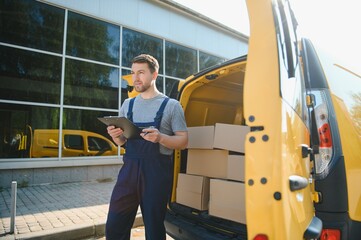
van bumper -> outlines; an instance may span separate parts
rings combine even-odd
[[[235,240],[248,239],[243,237],[237,237],[224,235],[207,229],[199,224],[192,222],[184,217],[171,213],[169,210],[166,215],[165,222],[164,222],[167,234],[176,240],[190,240],[188,239],[197,240],[202,240],[206,239],[209,240],[230,239]]]

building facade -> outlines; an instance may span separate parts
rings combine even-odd
[[[198,71],[231,58],[246,54],[247,50],[247,37],[171,1],[125,0],[87,0],[77,1],[55,0],[42,1],[28,0],[0,0],[0,175],[0,187],[9,187],[12,180],[23,186],[46,183],[57,183],[75,181],[102,180],[115,177],[122,164],[122,149],[117,149],[107,135],[105,126],[96,118],[108,115],[118,115],[122,103],[128,96],[128,83],[122,76],[129,74],[131,58],[142,53],[148,53],[159,59],[160,69],[157,86],[160,91],[171,97],[176,97],[177,86],[179,81]]]

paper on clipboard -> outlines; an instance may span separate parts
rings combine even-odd
[[[137,138],[141,138],[140,134],[142,131],[140,128],[135,125],[135,124],[125,117],[111,116],[107,116],[103,117],[98,117],[98,121],[99,120],[108,126],[110,126],[112,125],[118,128],[118,127],[122,129],[123,131],[123,135],[128,139]]]

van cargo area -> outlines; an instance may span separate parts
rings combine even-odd
[[[250,129],[245,124],[243,109],[243,95],[246,61],[246,57],[234,59],[223,64],[221,68],[215,67],[204,71],[187,79],[187,83],[182,86],[183,93],[180,100],[182,104],[186,102],[184,109],[188,128],[189,140],[187,149],[181,152],[181,159],[175,162],[175,174],[172,198],[166,220],[166,227],[169,234],[174,231],[180,235],[178,226],[191,225],[181,229],[192,229],[188,232],[182,231],[182,239],[198,239],[197,236],[203,236],[203,239],[247,239],[245,213],[244,158],[245,153],[244,146],[244,141]]]

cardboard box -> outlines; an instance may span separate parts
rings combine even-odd
[[[204,149],[211,149],[213,148],[214,138],[214,126],[200,126],[198,127],[188,127],[188,144],[187,148]]]
[[[227,179],[239,181],[245,182],[245,164],[244,159],[245,161],[245,156],[241,155],[230,155],[228,156],[228,160],[227,169],[228,167],[227,174]]]
[[[213,147],[242,153],[245,153],[245,145],[246,135],[250,132],[250,128],[247,126],[228,124],[216,123],[215,127],[214,142]]]
[[[188,149],[187,162],[187,167],[186,171],[188,174],[201,175],[214,178],[221,178],[226,179],[227,177],[228,150],[218,150],[214,149],[210,150],[204,149]]]
[[[245,198],[245,187],[244,183],[217,179],[210,179],[210,191],[209,214],[211,215],[241,223],[246,224]]]
[[[209,178],[202,176],[191,175],[179,173],[178,176],[178,180],[176,194],[176,202],[196,209],[201,210],[207,210],[209,205]]]
[[[246,134],[251,130],[248,126],[235,125],[231,124],[216,123],[215,126],[210,126],[188,127],[188,148],[193,149],[210,149],[217,148],[232,151],[243,153],[246,151],[244,146]]]

